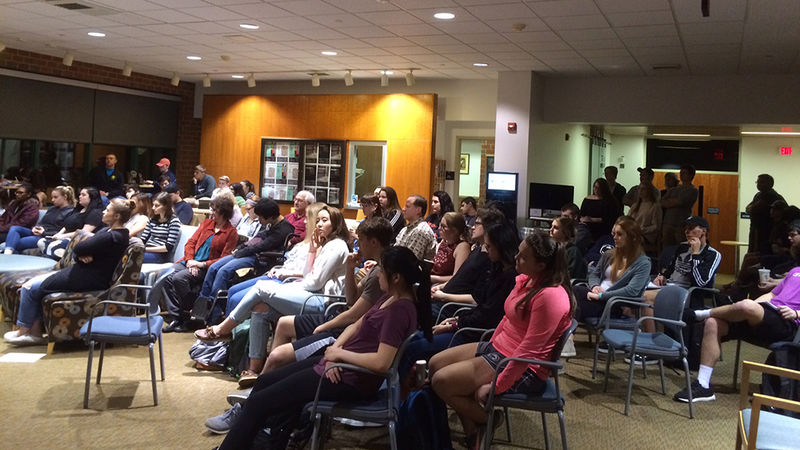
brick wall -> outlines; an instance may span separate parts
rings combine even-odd
[[[81,62],[76,59],[71,67],[63,65],[60,57],[46,55],[9,48],[5,48],[0,54],[0,68],[96,83],[182,97],[178,118],[178,127],[176,147],[177,151],[177,160],[172,162],[172,168],[182,186],[189,187],[193,167],[199,163],[201,120],[193,118],[195,84],[182,82],[176,87],[172,86],[169,79],[134,72],[130,77],[122,76],[122,69]]]

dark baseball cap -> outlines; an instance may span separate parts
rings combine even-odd
[[[180,188],[177,183],[171,183],[165,187],[164,191],[171,194],[172,193],[178,193],[180,192]]]
[[[654,176],[654,171],[651,169],[647,167],[641,168],[643,167],[639,167],[638,169],[637,167],[637,171],[641,173],[645,173],[651,176]]]
[[[692,227],[690,228],[698,227],[698,226],[702,228],[709,229],[709,224],[707,220],[702,217],[698,216],[691,216],[686,219],[684,223],[687,228]]]

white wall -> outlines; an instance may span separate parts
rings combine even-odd
[[[469,174],[459,174],[459,196],[464,197],[471,196],[477,198],[480,196],[480,184],[481,154],[482,150],[481,141],[476,140],[462,139],[459,154],[459,159],[461,153],[465,153],[470,156],[469,169]]]
[[[623,186],[628,190],[632,187],[639,184],[639,173],[636,168],[645,166],[646,144],[646,140],[644,136],[615,135],[610,135],[609,141],[610,155],[607,165],[612,165],[617,166],[619,170],[617,182]],[[619,157],[623,157],[625,167],[621,169],[619,161]]]
[[[519,173],[519,187],[517,217],[528,217],[527,194],[529,159],[530,159],[532,115],[535,117],[534,109],[538,107],[538,88],[534,85],[541,80],[530,72],[500,72],[498,81],[495,128],[495,171],[501,171]],[[514,122],[518,125],[516,133],[509,133],[506,126],[510,122]]]
[[[758,175],[764,173],[772,175],[775,180],[775,190],[785,198],[788,204],[800,206],[800,192],[797,180],[800,173],[800,137],[755,137],[743,136],[740,144],[739,191],[739,212],[744,211],[746,206],[753,198],[757,191],[755,184]],[[749,220],[739,219],[738,234],[738,239],[745,242],[748,240],[749,226]],[[793,147],[793,154],[789,156],[779,156],[779,148],[785,146]]]
[[[524,190],[526,213],[529,182],[536,182],[566,185],[573,185],[575,196],[573,201],[579,205],[588,191],[588,169],[590,162],[589,139],[580,135],[589,133],[589,127],[585,125],[555,124],[534,124],[531,129],[532,146],[528,161],[528,181],[519,187]],[[565,140],[565,134],[569,134],[569,141]]]

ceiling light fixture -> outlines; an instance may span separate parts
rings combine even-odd
[[[122,75],[126,77],[130,77],[132,73],[133,67],[131,63],[129,62],[125,62],[125,64],[122,70]]]
[[[237,75],[231,75],[232,78],[237,79],[243,79],[246,77],[243,75],[235,74]]]
[[[193,55],[189,55],[191,56],[186,56],[186,59],[194,61],[197,61],[202,60],[202,57]]]
[[[385,70],[387,71],[382,71],[382,74],[391,75],[395,74],[394,73],[394,72],[390,70]]]
[[[62,64],[69,67],[72,66],[74,59],[74,54],[68,51],[67,51],[64,56],[62,60]]]
[[[651,135],[661,137],[710,137],[711,135],[710,134],[690,133],[654,133]]]
[[[311,81],[312,87],[319,87],[320,85],[320,78],[319,74],[315,73],[312,75]]]
[[[259,25],[251,24],[240,24],[239,27],[243,29],[252,30],[257,30],[261,27]]]
[[[759,131],[741,131],[741,135],[772,136],[800,136],[800,132],[781,132]]]
[[[488,67],[488,64],[486,63],[473,63],[473,66],[476,67]]]
[[[336,56],[338,53],[334,51],[322,51],[321,54],[327,56]]]
[[[174,72],[170,82],[171,85],[176,87],[179,85],[180,81],[180,77],[177,72]]]
[[[410,87],[415,85],[415,78],[413,74],[413,69],[409,69],[409,72],[405,75],[406,85]]]
[[[248,76],[247,80],[247,84],[248,88],[252,88],[256,86],[256,82],[255,77],[253,73],[252,73]]]
[[[352,86],[354,83],[351,71],[349,70],[348,70],[344,77],[344,81],[346,86]]]
[[[381,76],[380,81],[380,85],[383,87],[385,87],[389,85],[389,77],[386,71],[384,71]]]
[[[211,86],[211,77],[207,74],[206,74],[203,79],[202,84],[204,88],[210,88]]]
[[[433,15],[435,19],[444,20],[451,20],[455,18],[455,14],[448,12],[438,12]]]
[[[106,35],[106,34],[102,32],[93,31],[91,32],[87,32],[88,36],[95,37],[105,37]]]

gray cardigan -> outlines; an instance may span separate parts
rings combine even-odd
[[[650,280],[650,273],[651,265],[650,260],[645,254],[641,254],[627,269],[617,281],[606,291],[602,293],[601,298],[608,299],[614,296],[639,297],[643,294]],[[612,249],[602,255],[598,263],[590,272],[588,276],[588,284],[590,289],[601,284],[606,270],[611,263]]]

